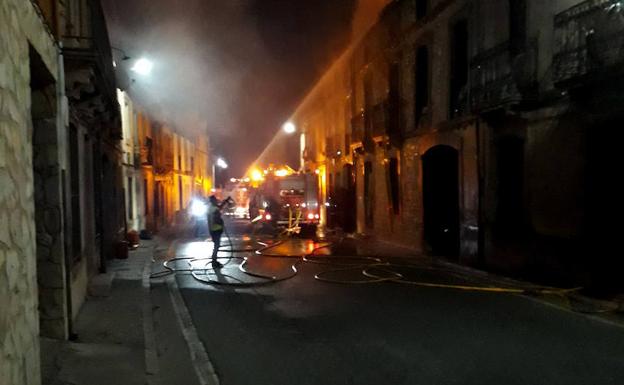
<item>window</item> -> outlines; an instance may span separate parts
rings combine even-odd
[[[369,139],[372,137],[373,129],[373,123],[372,114],[374,97],[373,96],[373,88],[372,75],[369,73],[367,73],[364,78],[364,99],[365,103],[364,124],[364,132],[367,139]]]
[[[526,41],[527,29],[527,9],[526,0],[512,0],[510,2],[509,13],[509,22],[510,50],[512,55],[516,55],[520,53],[524,47]]]
[[[389,88],[388,103],[389,101],[388,132],[391,135],[395,135],[399,133],[400,127],[400,85],[401,81],[400,76],[400,67],[399,63],[393,63],[390,68],[389,75]]]
[[[148,195],[148,183],[147,179],[144,179],[144,188],[143,192],[144,202],[144,209],[145,215],[148,215],[149,214]]]
[[[183,205],[183,185],[182,176],[178,176],[179,196],[179,209],[182,210],[184,206]]]
[[[134,204],[133,183],[133,178],[128,176],[127,181],[127,207],[128,219],[132,220],[134,217]]]
[[[468,25],[467,20],[463,19],[453,23],[451,31],[451,53],[450,58],[451,62],[450,87],[450,118],[459,116],[463,113],[467,103],[466,97],[469,67],[468,62]]]
[[[366,161],[364,169],[364,193],[365,215],[365,222],[368,227],[372,228],[374,223],[373,220],[374,211],[373,182],[372,173],[373,169],[371,161]]]
[[[416,4],[415,3],[416,11],[416,20],[420,20],[427,16],[428,10],[428,1],[430,0],[415,0]]]
[[[70,125],[70,152],[69,150],[70,172],[69,176],[71,192],[70,191],[71,202],[71,221],[72,261],[75,263],[81,260],[82,244],[82,229],[80,196],[81,192],[80,174],[81,168],[79,164],[80,160],[79,156],[80,152],[79,144],[80,136],[77,129],[74,125]]]
[[[398,158],[391,158],[388,164],[389,186],[389,196],[394,214],[398,215],[400,211],[400,192],[399,175]]]
[[[509,136],[501,137],[497,142],[497,181],[498,197],[496,218],[499,234],[504,237],[511,237],[520,233],[522,229],[524,220],[524,200],[523,196],[524,186],[524,141],[520,138]]]
[[[428,47],[423,45],[423,46],[418,47],[416,55],[415,90],[415,109],[416,125],[418,125],[423,115],[424,115],[429,104],[429,58]]]

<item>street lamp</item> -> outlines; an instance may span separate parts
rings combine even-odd
[[[216,167],[218,167],[222,169],[226,169],[228,168],[228,164],[226,162],[223,158],[219,157],[220,158],[217,158],[215,162],[212,163],[212,173],[213,189],[217,188],[216,187]]]
[[[296,127],[294,123],[290,122],[286,122],[282,127],[285,133],[289,134],[293,134],[296,130]]]
[[[218,158],[216,164],[219,167],[223,169],[227,169],[228,168],[228,164],[221,158]]]
[[[138,75],[147,76],[151,73],[153,67],[153,63],[149,60],[145,58],[140,58],[135,62],[133,67],[130,69],[134,72],[140,74]]]

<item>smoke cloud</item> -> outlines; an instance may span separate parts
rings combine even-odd
[[[122,61],[123,52],[114,50],[119,74],[130,74],[134,81],[120,77],[119,85],[127,89],[134,99],[156,119],[172,124],[179,130],[204,129],[209,133],[215,154],[227,158],[235,175],[241,175],[257,155],[261,153],[300,99],[349,40],[356,0],[296,0],[102,0],[107,18],[112,45],[121,49],[134,60],[144,56],[154,63],[151,75],[143,77],[129,72],[133,60]]]

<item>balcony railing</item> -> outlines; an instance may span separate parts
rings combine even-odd
[[[598,72],[606,72],[621,65],[624,61],[624,4],[619,0],[587,0],[555,16],[554,22],[555,30],[555,51],[553,63],[553,80],[557,83],[574,80]]]
[[[140,163],[141,165],[152,166],[153,164],[153,142],[151,138],[147,137],[143,146],[141,146],[140,151]]]
[[[529,45],[521,59],[517,60],[516,65],[519,70],[514,72],[510,50],[509,43],[505,42],[488,50],[481,52],[472,59],[470,72],[471,81],[470,103],[472,111],[481,111],[496,108],[501,106],[521,102],[524,98],[520,88],[526,86],[535,81],[535,64],[534,45]]]
[[[68,0],[65,5],[66,25],[62,38],[64,50],[64,54],[68,59],[87,60],[95,63],[107,94],[113,101],[115,93],[115,79],[111,47],[103,11],[99,0]]]

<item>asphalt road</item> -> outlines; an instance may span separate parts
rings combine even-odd
[[[272,284],[252,287],[236,287],[204,284],[187,274],[177,274],[178,283],[199,335],[217,371],[221,384],[230,385],[385,384],[477,384],[624,385],[624,329],[552,307],[518,295],[420,287],[387,282],[363,284],[333,284],[315,280],[314,275],[328,269],[327,265],[300,263],[295,259],[269,258],[252,256],[247,268],[262,275],[286,277],[295,263],[298,272],[293,278]],[[178,240],[176,255],[209,255],[210,244]],[[238,260],[233,260],[218,277],[205,272],[207,277],[229,282],[253,281],[237,269]],[[434,282],[463,283],[463,279],[443,271],[427,271],[416,278]],[[244,243],[244,226],[229,226],[236,245]],[[337,278],[356,279],[351,272],[337,273]],[[311,246],[298,244],[294,248]]]

